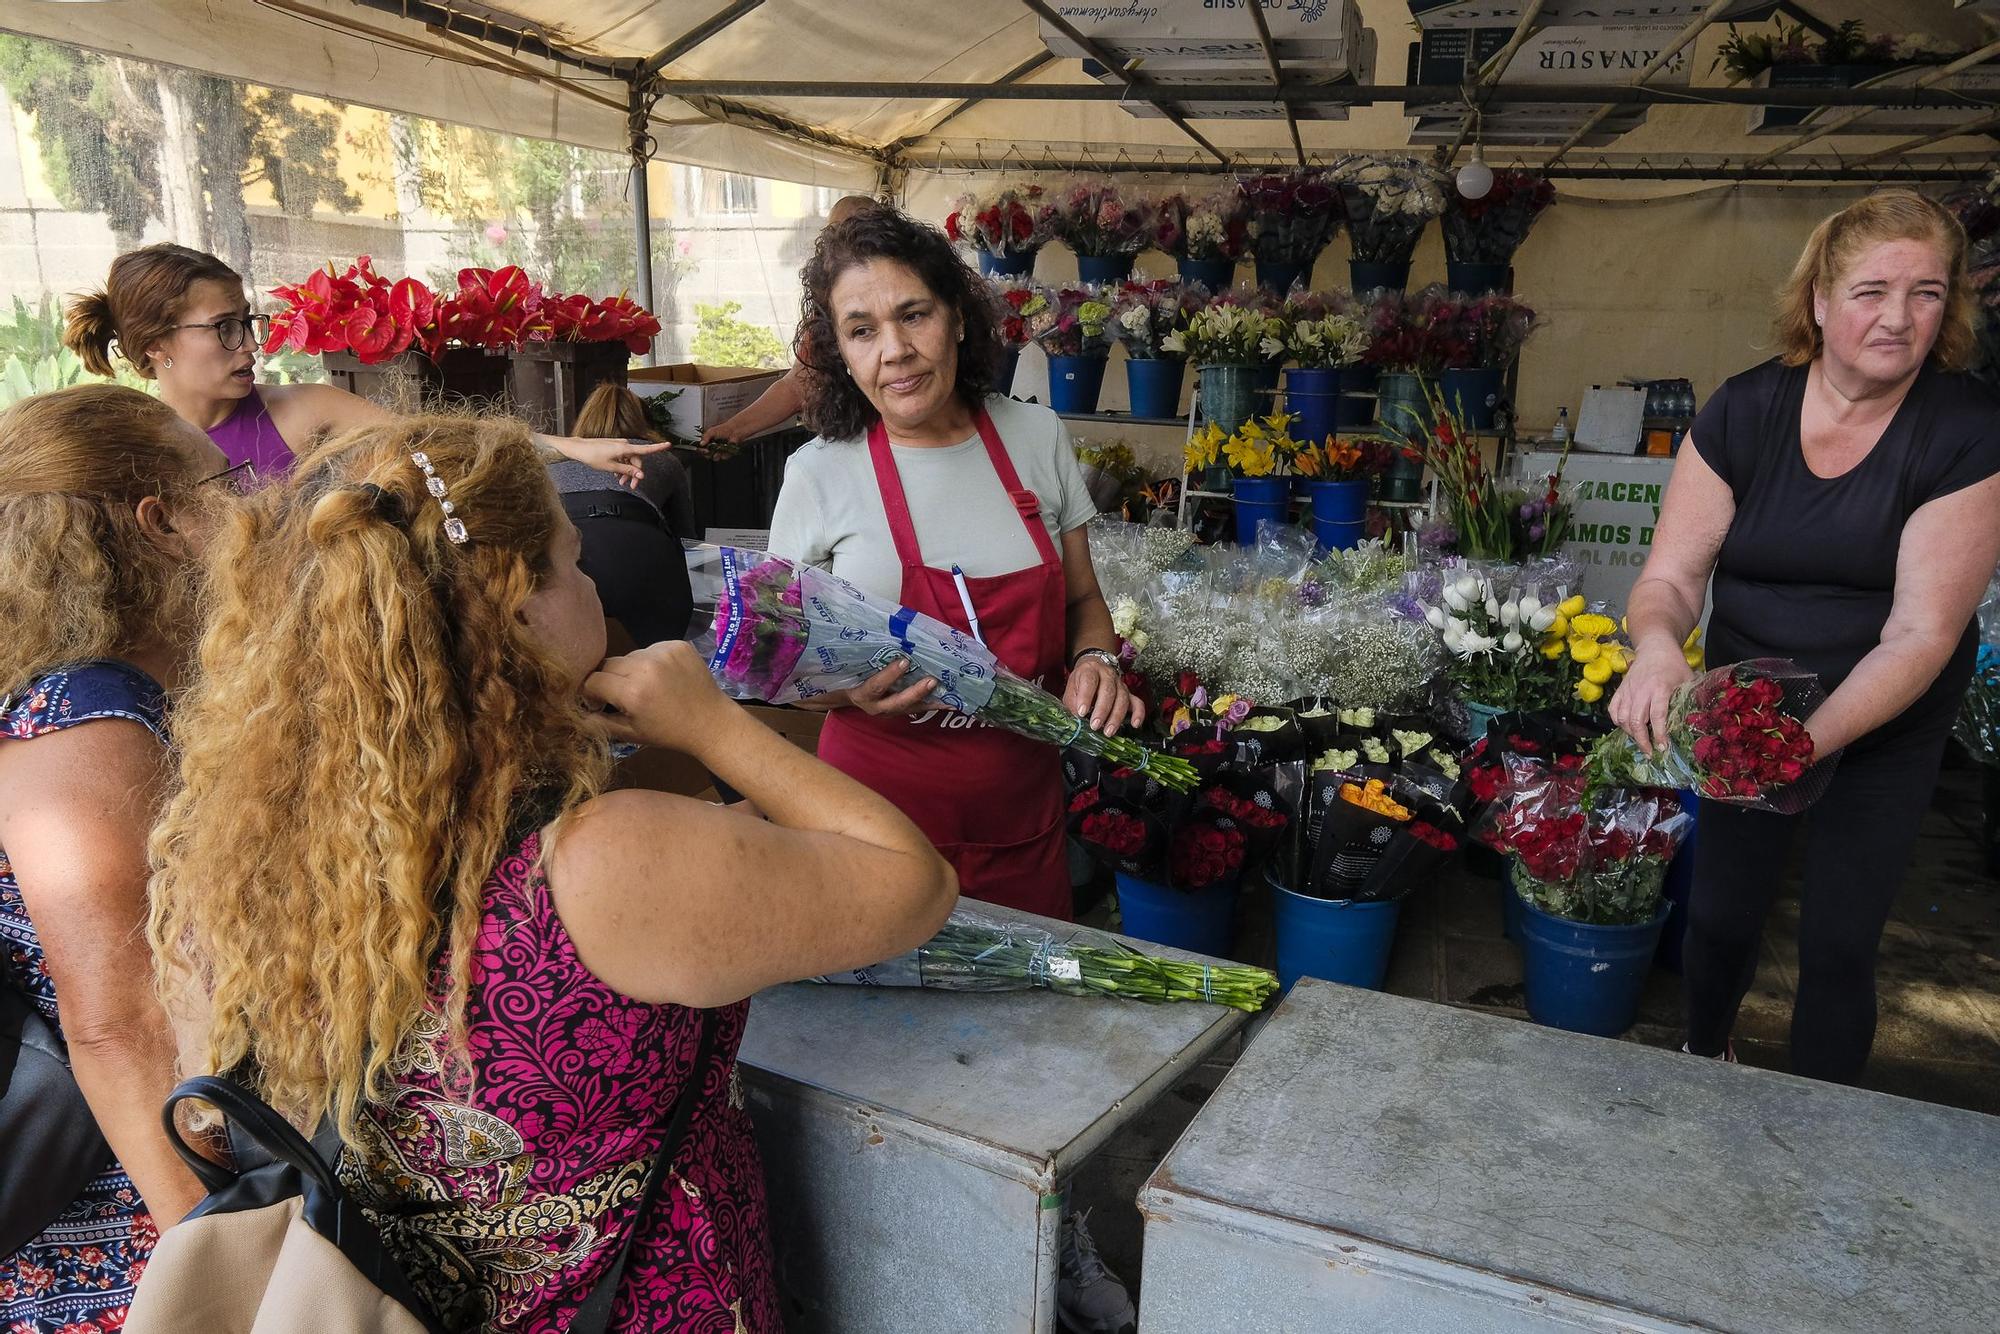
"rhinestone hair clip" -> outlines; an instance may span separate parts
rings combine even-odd
[[[455,545],[461,545],[468,541],[469,536],[466,526],[454,513],[455,506],[449,498],[447,485],[437,476],[431,461],[425,452],[419,451],[410,455],[412,462],[424,473],[426,489],[437,501],[446,518],[443,528],[446,538]]]

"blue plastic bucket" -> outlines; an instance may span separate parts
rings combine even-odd
[[[1254,266],[1258,286],[1272,291],[1283,297],[1298,282],[1309,277],[1312,265],[1259,259]]]
[[[982,250],[977,252],[979,270],[982,275],[997,277],[1018,277],[1032,275],[1037,251],[1031,250],[998,256]]]
[[[1275,905],[1276,971],[1282,988],[1288,989],[1302,975],[1378,991],[1386,978],[1402,901],[1357,902],[1318,899],[1272,884]]]
[[[1127,359],[1126,364],[1130,413],[1135,417],[1170,419],[1178,417],[1185,365],[1183,360],[1172,358],[1154,359]]]
[[[1096,412],[1107,361],[1106,356],[1049,356],[1050,405],[1058,413],[1088,414]]]
[[[1527,1008],[1532,1019],[1546,1026],[1611,1038],[1629,1030],[1637,1018],[1639,1003],[1670,906],[1663,901],[1651,922],[1619,926],[1585,924],[1556,917],[1523,900],[1521,926]]]
[[[1470,296],[1480,296],[1506,291],[1510,266],[1506,263],[1495,264],[1447,261],[1447,285],[1451,290]]]
[[[1695,842],[1699,825],[1699,797],[1690,789],[1682,789],[1677,794],[1692,822],[1667,871],[1663,892],[1670,909],[1655,958],[1659,965],[1677,974],[1682,972],[1689,897],[1694,879]]]
[[[1130,276],[1135,257],[1128,253],[1108,256],[1077,256],[1080,280],[1088,284],[1120,284]]]
[[[1289,521],[1291,487],[1289,477],[1239,477],[1234,480],[1232,491],[1236,525],[1236,539],[1239,545],[1250,546],[1256,542],[1259,525],[1267,521],[1284,524]]]
[[[1365,480],[1347,481],[1319,481],[1313,483],[1310,491],[1313,529],[1319,545],[1326,550],[1351,549],[1358,544],[1364,533],[1369,485]]]
[[[1452,368],[1443,371],[1440,378],[1440,393],[1448,409],[1463,419],[1467,425],[1476,430],[1489,430],[1494,427],[1499,400],[1504,391],[1504,370],[1497,368]]]
[[[1236,886],[1234,880],[1189,893],[1119,872],[1115,877],[1123,934],[1170,947],[1217,957],[1227,957],[1232,944]]]
[[[1319,445],[1336,433],[1339,413],[1342,373],[1339,369],[1314,369],[1292,368],[1285,371],[1284,403],[1286,412],[1296,415],[1290,429],[1291,436],[1303,445]]]
[[[1203,260],[1180,258],[1178,262],[1179,277],[1183,283],[1199,283],[1213,295],[1229,290],[1233,284],[1236,261],[1227,259]]]
[[[1411,268],[1411,262],[1383,263],[1349,260],[1351,288],[1357,295],[1378,289],[1402,290],[1407,286]]]

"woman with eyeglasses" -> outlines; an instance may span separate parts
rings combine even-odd
[[[259,385],[256,381],[257,352],[269,331],[269,317],[252,311],[242,276],[216,256],[176,244],[156,244],[123,254],[113,261],[104,290],[75,297],[69,305],[63,341],[95,375],[113,376],[112,345],[140,376],[158,381],[159,397],[189,422],[206,431],[239,471],[233,480],[273,479],[289,473],[294,455],[319,437],[351,428],[390,422],[393,415],[378,405],[333,386],[321,384]],[[630,487],[641,478],[638,458],[668,445],[635,440],[586,440],[537,435],[537,442],[579,462],[613,474]]]

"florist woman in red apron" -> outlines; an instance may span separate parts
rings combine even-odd
[[[1000,345],[984,287],[939,232],[886,208],[826,230],[805,273],[806,307],[798,341],[807,384],[804,418],[820,435],[791,458],[769,539],[772,553],[820,566],[858,586],[977,635],[1013,671],[1059,694],[1078,717],[1107,734],[1143,719],[1120,679],[1110,616],[1090,563],[1084,526],[1095,513],[1062,423],[1052,411],[991,393]],[[1058,751],[922,703],[932,682],[904,680],[894,667],[837,700],[820,739],[819,757],[886,795],[916,822],[954,865],[965,895],[1059,918],[1071,916]]]

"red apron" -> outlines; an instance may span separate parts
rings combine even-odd
[[[818,757],[885,796],[914,821],[955,868],[963,895],[1065,920],[1072,915],[1059,752],[1055,748],[941,709],[913,716],[873,717],[850,707],[829,714],[819,741]],[[1046,684],[1059,680],[1066,660],[1066,589],[1062,562],[1040,516],[1040,500],[1024,487],[986,411],[980,408],[976,424],[992,464],[1034,542],[1040,563],[1012,573],[964,580],[987,645],[1003,665],[1024,678]],[[902,573],[901,604],[971,633],[951,570],[925,566],[885,427],[878,421],[869,433],[869,450]]]

